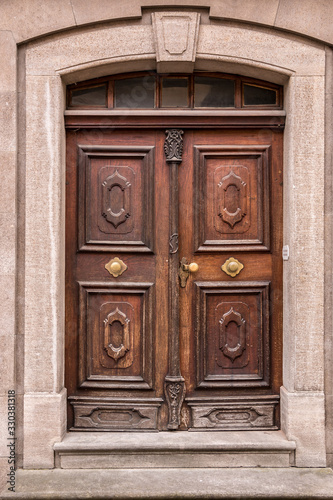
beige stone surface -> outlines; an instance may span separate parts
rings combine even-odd
[[[71,26],[75,26],[75,20],[70,0],[58,0],[55,2],[52,0],[2,0],[0,8],[0,30],[5,30],[12,31],[16,42],[21,42],[47,33],[64,29]]]
[[[1,67],[0,92],[9,92],[15,90],[16,86],[16,53],[17,49],[15,41],[13,35],[10,31],[0,31],[0,43]]]
[[[225,73],[238,74],[258,79],[266,80],[276,84],[283,85],[287,83],[289,78],[292,74],[292,71],[279,68],[273,65],[241,58],[221,55],[197,54],[197,58],[195,64],[195,70],[200,71],[222,72]]]
[[[157,71],[169,73],[178,72],[191,72],[194,68],[199,30],[200,14],[188,12],[166,11],[168,12],[157,12],[152,14],[152,22],[153,26],[156,51]]]
[[[61,440],[65,432],[66,422],[66,391],[64,390],[59,394],[49,394],[45,393],[27,394],[24,397],[24,461],[23,466],[26,468],[53,468],[54,464],[54,459],[53,446],[54,442]]]
[[[93,63],[94,66],[110,63],[115,59],[120,58],[126,55],[131,59],[135,59],[136,56],[146,56],[155,54],[152,30],[152,26],[139,26],[130,24],[127,26],[118,26],[112,29],[108,28],[102,28],[98,26],[91,28],[84,32],[71,32],[65,35],[56,35],[48,39],[41,44],[31,43],[27,48],[26,55],[27,75],[54,75],[56,71],[67,69],[72,66],[82,66],[88,63]]]
[[[281,387],[281,418],[282,429],[288,438],[296,442],[295,463],[296,467],[326,467],[325,427],[325,402],[324,393],[306,392],[289,392],[283,387]]]
[[[325,49],[316,44],[305,44],[295,37],[291,35],[283,34],[282,35],[270,30],[244,26],[210,26],[202,25],[200,28],[197,52],[197,57],[215,55],[219,55],[221,59],[228,57],[238,58],[240,63],[252,65],[257,63],[261,64],[266,63],[275,68],[278,72],[280,67],[285,70],[294,72],[298,75],[324,75],[325,71]]]
[[[8,453],[7,451],[8,437],[8,419],[7,412],[8,412],[7,408],[8,404],[7,395],[1,395],[0,398],[0,457],[6,457]]]
[[[14,91],[6,92],[0,92],[0,149],[3,151],[16,151],[16,93],[14,88]]]
[[[57,276],[38,275],[32,276],[26,276],[25,326],[26,333],[25,344],[24,386],[26,392],[57,392],[62,386],[63,380],[62,365],[63,343],[62,339],[64,331],[63,319],[64,309],[62,288],[56,280]],[[48,290],[50,281],[52,285],[52,291]]]
[[[139,1],[125,0],[121,2],[114,0],[95,0],[93,9],[86,0],[57,0],[56,4],[53,0],[3,0],[1,4],[0,30],[12,31],[17,43],[68,28],[93,23],[112,20],[141,18],[142,7],[179,7],[179,0],[168,0],[167,5],[164,0],[143,0]],[[331,0],[319,0],[314,5],[313,0],[226,0],[222,2],[218,0],[183,0],[181,6],[204,8],[210,11],[211,18],[238,20],[256,24],[274,25],[278,28],[291,31],[332,43],[333,37],[330,22],[333,7]]]
[[[332,499],[333,473],[331,469],[300,469],[292,468],[270,468],[210,469],[193,469],[181,470],[167,469],[133,470],[129,469],[119,470],[78,470],[74,471],[57,469],[51,471],[29,470],[18,470],[18,486],[15,498],[41,499],[52,495],[53,499],[62,500],[72,498],[80,499],[87,498],[108,498],[112,487],[112,498],[124,500],[139,498],[162,499],[180,498],[195,499],[219,498],[244,500],[255,499],[293,499],[297,498],[310,499]],[[12,497],[5,495],[6,499]]]
[[[0,186],[0,213],[14,213],[16,209],[16,155],[15,151],[0,151],[1,162],[5,171],[5,175],[2,175]]]
[[[78,25],[99,21],[120,19],[123,18],[128,19],[141,17],[141,2],[136,2],[132,0],[122,0],[121,2],[117,2],[108,0],[94,0],[94,4],[93,8],[89,8],[86,0],[71,0],[76,21]]]
[[[7,394],[7,390],[14,390],[16,386],[15,379],[15,339],[13,331],[5,331],[0,336],[0,364],[1,368],[0,373],[0,395]]]
[[[231,19],[263,24],[273,25],[274,23],[278,8],[279,0],[224,0],[223,2],[215,1],[211,2],[210,14],[211,18],[218,17],[218,18]]]
[[[5,350],[6,346],[6,342],[4,337],[8,336],[10,338],[14,336],[15,330],[14,331],[15,323],[15,274],[8,274],[6,275],[0,275],[0,293],[1,315],[1,324],[0,335],[5,343],[0,347]]]
[[[333,38],[332,22],[333,14],[333,2],[330,0],[316,0],[316,3],[311,0],[280,0],[276,19],[274,24],[276,27],[301,33],[304,33],[308,36],[320,39],[332,44]]]
[[[163,469],[168,468],[205,468],[209,469],[218,467],[222,468],[233,467],[289,467],[290,457],[289,453],[263,453],[256,451],[255,453],[245,452],[231,453],[233,452],[217,453],[183,453],[179,454],[169,453],[162,454],[155,452],[153,454],[137,453],[136,455],[116,454],[98,454],[71,456],[62,455],[61,459],[61,468],[66,469],[140,469],[159,468]]]
[[[11,213],[0,213],[0,275],[15,275],[15,235],[16,219],[15,214]]]
[[[285,176],[285,243],[291,246],[290,260],[284,263],[286,296],[285,295],[286,311],[284,322],[285,341],[284,348],[284,385],[290,390],[310,390],[319,391],[323,389],[323,375],[324,351],[323,347],[324,309],[324,274],[312,272],[313,264],[323,252],[324,234],[324,97],[324,79],[320,77],[295,77],[290,80],[286,94],[287,123],[285,136],[286,140],[284,164]],[[307,126],[311,121],[312,127]]]

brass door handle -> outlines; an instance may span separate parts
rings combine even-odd
[[[198,271],[199,267],[197,263],[193,262],[189,264],[188,265],[187,260],[184,256],[180,262],[179,275],[180,281],[180,285],[183,289],[186,285],[186,283],[190,273],[194,273]]]
[[[198,271],[199,267],[197,263],[193,262],[189,264],[184,264],[183,266],[183,270],[186,271],[193,273]]]

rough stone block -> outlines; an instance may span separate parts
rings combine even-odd
[[[26,276],[25,324],[26,335],[25,340],[25,390],[29,392],[55,392],[61,387],[63,379],[63,323],[64,311],[63,294],[58,291],[62,281],[55,270],[51,270],[49,276],[41,275]],[[52,283],[52,290],[48,289]]]
[[[13,151],[0,151],[0,155],[1,163],[3,166],[3,174],[1,179],[0,188],[0,213],[4,212],[9,213],[14,213],[16,209],[16,153]]]
[[[0,31],[0,43],[1,67],[0,92],[7,92],[14,91],[16,87],[16,59],[17,49],[15,41],[11,32],[9,31]]]
[[[267,0],[226,0],[222,2],[215,1],[211,1],[210,18],[219,18],[239,20],[269,25],[273,25],[279,5],[279,0],[270,0],[268,3]]]
[[[4,337],[12,338],[15,332],[14,328],[15,328],[15,274],[7,275],[0,275],[0,293],[1,315],[1,323],[0,336]]]
[[[15,233],[16,223],[16,219],[15,214],[11,213],[0,213],[0,275],[15,275],[16,253]]]
[[[8,30],[13,32],[16,42],[20,42],[52,32],[61,30],[76,25],[76,24],[70,0],[58,0],[55,2],[52,0],[30,0],[28,1],[16,0],[1,2],[0,30]]]
[[[197,57],[220,55],[220,59],[234,58],[238,58],[238,62],[242,63],[253,64],[253,61],[268,65],[277,70],[280,68],[295,72],[299,75],[325,75],[325,49],[317,45],[314,46],[305,44],[295,37],[291,35],[285,35],[282,37],[272,31],[264,29],[258,31],[252,28],[235,26],[200,25],[199,38],[197,52]]]
[[[313,0],[280,0],[279,7],[274,25],[279,28],[305,34],[311,37],[317,38],[332,44],[333,40],[332,20],[333,16],[333,2],[330,0],[317,0],[314,4]]]
[[[323,393],[299,392],[289,392],[283,387],[281,387],[281,402],[282,412],[281,416],[282,424],[282,429],[285,433],[287,438],[296,442],[295,466],[299,467],[326,467],[325,428],[325,402]]]
[[[25,394],[24,399],[24,468],[54,468],[54,457],[53,446],[54,442],[61,440],[65,432],[66,420],[66,393],[65,389],[59,394],[46,394],[48,393]]]
[[[14,332],[12,331],[10,332],[6,332],[0,336],[0,364],[1,368],[0,375],[0,394],[7,394],[7,391],[10,390],[15,389],[15,351],[14,347],[15,343]]]
[[[0,95],[0,147],[1,151],[16,151],[16,91],[10,92],[1,92]]]
[[[72,0],[73,9],[76,21],[78,25],[83,24],[100,21],[108,20],[137,18],[141,18],[141,8],[140,4],[131,0],[123,0],[120,2],[110,2],[110,0],[94,0],[94,9],[90,8],[90,3],[84,0]]]
[[[122,25],[112,28],[114,29],[98,27],[93,30],[81,32],[71,32],[65,36],[51,37],[42,44],[31,44],[26,50],[26,61],[27,75],[55,75],[56,71],[64,70],[69,73],[69,67],[76,67],[82,70],[87,66],[96,67],[116,62],[120,60],[136,60],[140,55],[144,60],[155,55],[155,51],[152,30],[152,26],[146,25]]]

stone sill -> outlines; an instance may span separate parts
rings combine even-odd
[[[62,442],[55,443],[54,449],[57,453],[83,451],[89,452],[108,451],[113,452],[136,451],[140,452],[145,451],[193,451],[239,451],[281,451],[290,452],[296,450],[296,443],[288,440],[282,431],[260,431],[192,432],[182,432],[75,432],[67,433]]]

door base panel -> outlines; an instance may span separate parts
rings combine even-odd
[[[263,432],[253,431],[216,432],[178,432],[140,433],[106,433],[100,434],[79,432],[67,434],[62,442],[54,445],[56,457],[56,466],[65,469],[74,468],[78,469],[139,468],[214,468],[237,467],[288,467],[293,465],[294,459],[295,442],[287,440],[282,431],[269,431]]]
[[[192,423],[191,431],[229,430],[233,431],[238,430],[278,430],[275,420],[275,409],[279,402],[279,397],[261,396],[257,397],[221,398],[220,400],[216,398],[186,398],[186,402],[191,409]]]

